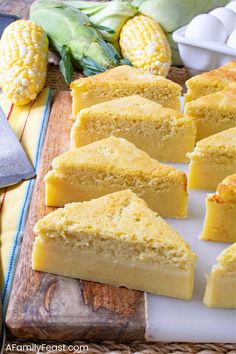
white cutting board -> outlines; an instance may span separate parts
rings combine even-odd
[[[202,303],[206,284],[206,274],[210,272],[213,265],[217,263],[216,258],[230,244],[226,243],[207,242],[198,239],[202,231],[206,212],[205,201],[207,194],[214,192],[212,191],[206,191],[188,190],[189,196],[189,206],[188,217],[185,219],[165,219],[190,245],[192,249],[197,255],[197,259],[193,297],[191,301],[178,300],[176,299],[148,294],[145,294],[146,300],[146,339],[150,341],[160,341],[195,342],[236,343],[236,310],[232,309],[221,309],[209,308]],[[169,164],[189,175],[189,164],[174,164]],[[181,110],[183,110],[184,102],[183,96],[181,99]]]
[[[146,326],[147,324],[146,336],[147,340],[151,341],[204,342],[211,342],[236,343],[236,310],[230,309],[217,309],[209,308],[202,303],[206,284],[206,279],[205,274],[210,272],[212,265],[216,264],[216,258],[222,250],[231,244],[210,242],[199,240],[199,236],[202,230],[205,216],[205,198],[209,192],[203,191],[189,190],[189,211],[187,219],[166,219],[167,222],[178,231],[183,238],[191,245],[192,249],[197,255],[197,259],[193,297],[191,301],[179,300],[162,296],[157,296],[149,294],[145,294],[146,298]],[[184,171],[188,176],[188,164],[169,164],[178,169]]]

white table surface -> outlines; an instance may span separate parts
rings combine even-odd
[[[205,199],[208,192],[189,190],[189,214],[187,219],[166,219],[167,222],[177,230],[180,234],[191,246],[198,258],[196,266],[194,291],[192,301],[187,301],[179,300],[162,296],[157,296],[149,294],[145,294],[146,298],[146,319],[147,325],[146,336],[147,340],[158,341],[212,342],[232,343],[236,342],[236,310],[230,309],[217,309],[209,308],[202,303],[206,284],[206,279],[205,274],[210,272],[212,265],[216,264],[216,258],[224,248],[228,247],[230,244],[222,243],[208,242],[199,240],[199,236],[202,230],[205,214]],[[188,164],[169,164],[181,170],[188,174]]]

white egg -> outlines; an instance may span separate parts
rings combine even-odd
[[[226,4],[226,8],[228,8],[235,12],[236,14],[236,1],[231,1],[227,6]]]
[[[220,20],[225,27],[227,32],[227,36],[228,34],[229,36],[236,27],[236,15],[234,11],[229,8],[224,7],[220,7],[215,9],[209,13],[210,15],[214,16]]]
[[[215,41],[225,43],[227,39],[227,33],[225,28],[221,21],[217,18],[209,14],[201,14],[194,18],[189,24],[186,29],[185,33],[185,37],[187,38],[199,40],[204,41]]]
[[[227,44],[229,47],[236,48],[236,30],[234,30],[231,34],[228,39]]]

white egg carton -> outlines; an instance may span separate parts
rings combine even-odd
[[[214,41],[202,41],[194,39],[186,38],[185,33],[187,26],[177,29],[173,34],[173,38],[178,44],[180,56],[182,60],[184,65],[188,70],[190,75],[193,76],[203,72],[212,70],[217,68],[227,63],[232,60],[236,60],[236,49],[228,46],[227,44]]]

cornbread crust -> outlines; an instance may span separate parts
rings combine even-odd
[[[219,202],[225,203],[223,202],[236,204],[236,172],[235,174],[228,176],[219,184],[217,188],[217,192],[213,199]]]
[[[122,137],[135,144],[135,146],[147,152],[149,156],[159,161],[174,162],[188,162],[186,154],[192,151],[194,147],[196,132],[196,127],[194,121],[190,118],[177,111],[163,107],[157,103],[135,94],[134,96],[125,97],[116,99],[89,107],[80,111],[71,131],[71,148],[77,148],[110,136]]]
[[[214,190],[221,181],[227,176],[236,172],[236,127],[235,127],[213,135],[198,142],[193,152],[189,154],[191,160],[190,167],[189,187],[195,189]]]
[[[211,273],[207,277],[207,284],[203,301],[205,305],[210,307],[227,308],[236,308],[236,243],[227,248],[221,253],[217,259],[218,263],[217,265],[213,266]]]
[[[228,129],[236,126],[236,83],[228,85],[224,90],[208,95],[199,98],[186,104],[184,109],[185,114],[193,119],[196,124],[197,130],[197,141],[205,138],[209,136]]]
[[[222,181],[218,186],[215,194],[212,194],[207,197],[206,202],[207,211],[203,231],[201,235],[200,234],[200,239],[204,240],[208,240],[220,242],[236,242],[236,173],[230,176],[229,176]]]
[[[75,120],[79,111],[84,108],[92,106],[92,105],[113,99],[137,94],[163,105],[163,106],[179,110],[180,108],[180,103],[179,98],[182,90],[181,86],[161,76],[157,76],[152,74],[127,65],[123,65],[106,71],[103,73],[88,77],[79,79],[71,83],[72,97],[73,97],[72,110],[72,119]]]
[[[232,61],[227,64],[215,70],[198,75],[193,77],[186,82],[187,89],[187,93],[185,96],[185,102],[189,102],[203,96],[219,91],[223,90],[227,85],[236,81],[236,61]]]
[[[146,153],[136,148],[135,145],[122,138],[110,137],[68,152],[57,157],[52,162],[53,170],[48,173],[45,177],[46,187],[46,205],[53,206],[62,206],[67,203],[77,201],[82,201],[100,197],[105,194],[129,188],[145,200],[152,209],[158,211],[160,215],[172,217],[185,217],[187,213],[187,193],[186,189],[187,181],[186,175],[172,167],[164,165],[155,160],[150,158]]]
[[[49,214],[35,224],[34,231],[37,236],[34,245],[32,263],[33,269],[84,279],[108,283],[108,284],[142,290],[164,295],[190,299],[192,295],[194,266],[196,258],[189,245],[159,216],[153,211],[147,207],[146,203],[129,190],[125,190],[107,195],[100,198],[86,202],[69,204]]]

